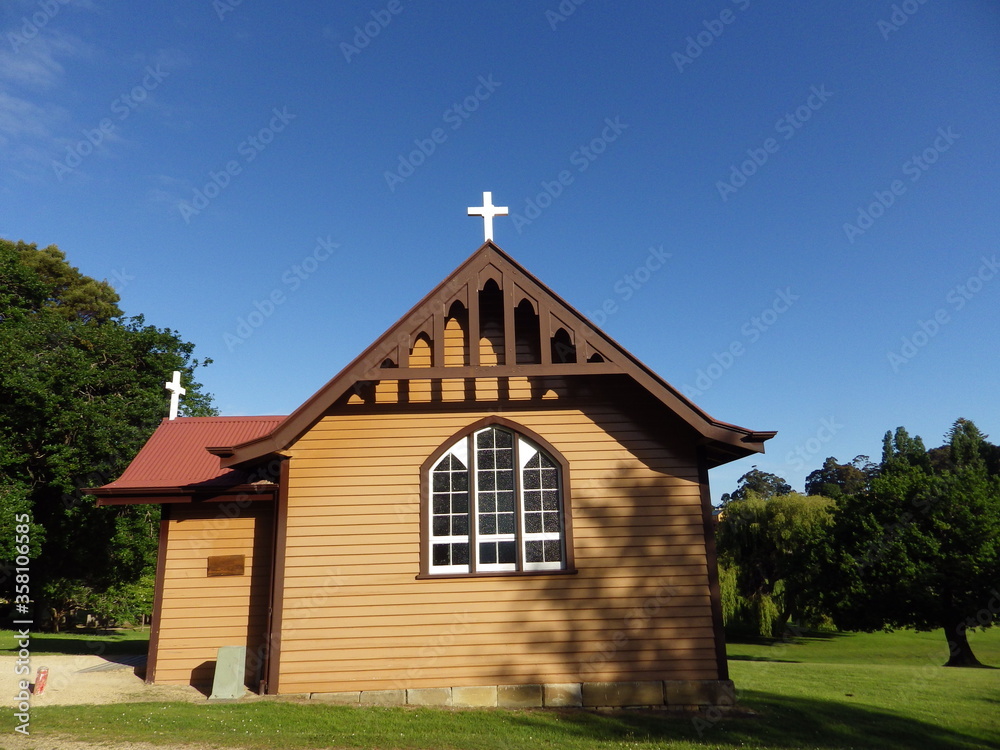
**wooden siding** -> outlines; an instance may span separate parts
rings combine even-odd
[[[314,425],[290,450],[280,689],[282,693],[558,682],[718,678],[695,447],[690,441],[668,446],[610,402],[572,408],[551,400],[544,403],[511,402],[499,415],[538,433],[569,461],[572,527],[576,574],[416,579],[420,566],[420,466],[427,457],[458,431],[490,413],[453,406],[454,411],[391,413],[392,406],[374,410],[343,406]],[[483,360],[500,358],[488,337],[479,350]]]
[[[159,619],[159,637],[155,683],[211,686],[218,647],[226,645],[247,645],[247,684],[255,689],[263,656],[262,648],[269,608],[272,535],[274,507],[272,502],[256,502],[241,508],[236,501],[193,506],[179,505],[172,506],[167,534],[163,604]],[[207,558],[218,555],[245,555],[244,575],[208,577]]]

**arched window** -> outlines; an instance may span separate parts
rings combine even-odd
[[[426,537],[424,551],[427,557],[426,572],[430,574],[461,574],[564,570],[568,568],[563,470],[559,462],[533,440],[506,426],[490,424],[472,431],[447,446],[427,468]]]

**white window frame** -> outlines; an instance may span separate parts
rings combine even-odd
[[[518,572],[562,571],[568,568],[566,530],[567,525],[563,471],[559,462],[540,446],[510,427],[490,423],[461,438],[448,447],[427,470],[428,499],[426,504],[428,537],[427,544],[427,572],[431,575],[465,575]],[[513,533],[482,535],[479,531],[480,514],[479,501],[479,457],[476,445],[478,435],[487,430],[498,430],[511,435],[515,506],[515,527]],[[459,460],[469,473],[469,534],[465,536],[434,535],[434,471],[450,454]],[[526,465],[538,453],[545,455],[556,469],[560,526],[559,531],[526,533],[525,526],[524,474]],[[469,565],[435,565],[433,561],[434,544],[469,543],[470,561]],[[514,542],[517,550],[515,563],[480,563],[480,545],[481,541],[502,542]],[[560,545],[560,561],[528,563],[526,544],[530,541],[558,541]]]

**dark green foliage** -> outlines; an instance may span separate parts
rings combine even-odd
[[[738,487],[733,493],[725,493],[722,497],[723,506],[731,500],[744,500],[750,495],[765,499],[775,496],[792,493],[792,489],[785,479],[774,474],[762,471],[753,466],[750,471],[739,478]]]
[[[835,523],[828,549],[830,564],[821,590],[839,628],[869,631],[884,628],[914,627],[920,631],[944,627],[951,651],[950,665],[969,666],[978,664],[968,644],[966,630],[994,623],[1000,616],[1000,478],[989,472],[985,456],[992,455],[991,447],[973,423],[959,419],[948,433],[947,452],[937,448],[934,461],[919,438],[911,438],[903,428],[885,437],[881,470],[865,492],[839,497]]]
[[[820,495],[835,499],[845,494],[856,494],[864,490],[872,477],[877,474],[877,466],[871,463],[868,456],[858,455],[852,462],[840,465],[834,457],[827,458],[822,467],[810,473],[807,477],[805,483],[806,495]]]
[[[71,605],[91,606],[109,591],[123,592],[149,574],[155,561],[157,514],[156,506],[96,508],[93,499],[78,490],[106,483],[119,476],[165,414],[169,395],[162,386],[174,369],[182,371],[187,392],[181,413],[194,416],[215,414],[210,398],[190,376],[200,363],[192,357],[194,347],[170,330],[147,325],[141,316],[125,319],[117,306],[118,296],[108,284],[91,279],[66,263],[64,254],[53,246],[39,251],[34,245],[0,241],[0,373],[0,513],[5,519],[28,508],[36,528],[33,539],[42,546],[32,563],[32,595],[42,601],[55,626]]]
[[[781,632],[789,620],[814,623],[822,619],[813,587],[821,565],[820,555],[831,519],[832,501],[826,498],[791,493],[776,495],[768,499],[749,493],[744,499],[731,501],[726,505],[719,523],[717,537],[723,583],[727,624],[739,622],[766,636]]]

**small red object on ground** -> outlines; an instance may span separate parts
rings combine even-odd
[[[48,673],[49,671],[47,667],[42,667],[38,669],[33,691],[36,696],[41,695],[44,691],[47,680]]]

